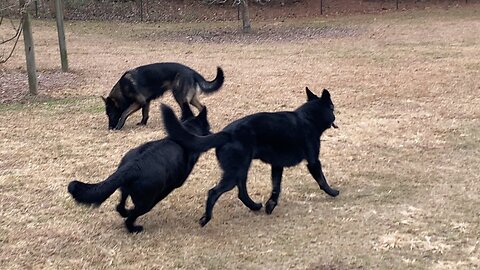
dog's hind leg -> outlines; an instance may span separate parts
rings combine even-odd
[[[151,210],[152,207],[149,207],[141,205],[135,205],[135,206],[132,210],[128,211],[128,216],[125,221],[125,225],[127,229],[130,233],[138,233],[142,231],[143,231],[143,226],[138,225],[134,225],[135,222],[138,217],[146,213]]]
[[[184,103],[190,103],[190,101],[195,93],[194,82],[192,78],[186,77],[178,74],[175,80],[173,84],[172,82],[172,89],[171,89],[173,96],[175,100],[181,108]]]
[[[123,217],[125,218],[128,216],[129,212],[130,211],[125,208],[126,201],[129,195],[126,191],[121,188],[121,196],[120,201],[116,208],[117,212]]]
[[[271,174],[272,182],[272,192],[270,197],[266,204],[265,210],[267,214],[271,214],[274,209],[278,203],[279,196],[281,191],[281,183],[283,171],[283,167],[279,167],[275,166],[272,165],[272,170]]]
[[[261,209],[262,208],[262,204],[261,203],[257,203],[252,200],[249,195],[247,189],[246,180],[247,182],[247,172],[246,172],[239,177],[237,185],[238,189],[238,197],[244,204],[246,206],[251,210],[253,211],[257,211]]]
[[[210,220],[212,216],[212,211],[215,203],[222,194],[232,189],[239,184],[239,180],[241,180],[245,183],[252,157],[252,150],[247,148],[239,142],[234,144],[228,144],[216,149],[217,158],[223,171],[223,175],[220,181],[216,186],[209,190],[206,205],[205,213],[199,222],[202,227],[206,225]],[[247,199],[248,195],[246,189],[246,185],[239,185],[239,197],[245,199],[244,203],[250,208],[251,205],[255,209],[254,203],[251,199]]]
[[[143,231],[143,226],[136,225],[134,224],[137,218],[143,215],[151,210],[157,203],[155,194],[156,190],[147,186],[143,186],[141,190],[137,189],[140,187],[137,184],[136,187],[130,190],[130,196],[134,205],[134,208],[128,211],[128,216],[125,221],[125,225],[130,233],[138,233]]]
[[[140,122],[136,125],[146,125],[149,118],[150,102],[151,101],[147,101],[143,107],[142,108],[142,118]]]
[[[191,104],[195,107],[200,111],[202,111],[204,107],[200,101],[199,102],[198,95],[198,91],[196,91],[195,94],[194,94],[189,102]]]
[[[328,184],[322,170],[320,161],[318,159],[316,162],[312,163],[308,163],[307,166],[310,173],[317,182],[322,190],[326,192],[329,196],[336,197],[339,193],[339,191],[331,188]]]
[[[220,182],[214,187],[208,191],[208,195],[205,212],[199,222],[202,227],[206,225],[210,221],[212,216],[212,212],[214,205],[220,196],[224,193],[231,190],[236,186],[235,175],[224,173],[224,175]]]

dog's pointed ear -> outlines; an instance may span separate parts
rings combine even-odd
[[[327,89],[323,89],[322,95],[321,98],[323,100],[331,100],[331,97],[329,91]]]
[[[318,99],[318,95],[317,97],[313,92],[312,93],[308,87],[306,87],[307,101],[309,101],[313,100]]]
[[[121,108],[120,107],[117,101],[113,98],[109,96],[105,97],[102,96],[102,98],[104,102],[107,106],[112,106],[112,105],[117,108]]]
[[[182,103],[181,108],[182,113],[181,114],[181,119],[180,119],[182,122],[190,118],[194,117],[194,115],[188,103],[187,102],[183,102],[185,103]]]
[[[206,122],[207,118],[207,108],[205,105],[197,117],[198,119],[205,120]]]

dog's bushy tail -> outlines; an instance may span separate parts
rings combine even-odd
[[[200,74],[196,73],[195,75],[195,79],[198,84],[203,92],[207,93],[211,93],[216,91],[220,89],[224,82],[224,75],[223,70],[219,67],[217,67],[217,74],[214,80],[212,81],[206,81]]]
[[[134,177],[134,170],[129,166],[120,168],[114,173],[105,180],[101,182],[95,184],[91,184],[85,183],[75,180],[70,182],[68,186],[68,191],[77,202],[84,204],[90,205],[92,204],[98,206],[100,205],[109,197],[121,186],[127,181]]]
[[[231,139],[227,133],[221,132],[205,136],[198,136],[189,132],[181,123],[176,116],[171,108],[166,105],[162,104],[161,107],[162,115],[165,128],[169,136],[169,138],[188,150],[201,153],[206,151],[212,148],[220,146],[224,144]]]

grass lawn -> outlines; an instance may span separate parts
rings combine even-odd
[[[237,33],[237,22],[189,24],[137,24],[66,21],[67,42],[71,72],[61,74],[55,21],[33,21],[40,90],[39,98],[22,97],[27,90],[22,40],[12,59],[0,67],[0,92],[15,98],[0,105],[0,269],[89,269],[110,268],[133,269],[471,269],[480,267],[480,7],[473,5],[468,8],[423,11],[274,22],[255,22],[256,32],[246,36]],[[200,99],[209,108],[209,119],[215,132],[234,120],[254,112],[293,110],[305,101],[305,85],[319,94],[324,87],[330,89],[340,129],[327,131],[322,138],[321,160],[330,185],[341,192],[337,198],[331,198],[320,190],[304,164],[285,170],[280,201],[272,215],[251,212],[238,200],[236,190],[226,193],[216,204],[213,218],[204,229],[197,224],[202,215],[207,191],[219,180],[220,172],[213,149],[202,156],[186,183],[137,221],[146,231],[136,235],[128,234],[115,208],[119,196],[117,192],[99,208],[77,206],[67,192],[67,184],[73,179],[89,182],[100,182],[114,171],[123,154],[140,143],[165,137],[158,107],[161,101],[179,110],[170,93],[153,103],[147,127],[135,126],[141,117],[140,112],[130,116],[123,131],[109,132],[101,95],[106,95],[125,70],[143,64],[161,61],[175,61],[189,65],[209,79],[214,78],[217,64],[224,69],[226,79],[222,90],[212,95],[201,95]],[[248,186],[252,199],[265,203],[271,192],[270,167],[256,160],[250,169]],[[0,26],[0,39],[6,38],[12,30]]]

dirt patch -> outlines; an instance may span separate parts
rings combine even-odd
[[[64,72],[52,70],[52,71],[37,71],[38,94],[46,98],[54,98],[70,96],[72,95],[72,90],[81,86],[84,82],[84,78],[82,75],[70,72],[64,73]],[[26,72],[18,70],[0,70],[0,103],[11,103],[29,99],[29,93],[28,78]]]
[[[164,41],[172,41],[192,43],[229,43],[252,44],[267,42],[281,42],[304,41],[320,38],[332,38],[353,37],[361,33],[360,29],[351,27],[329,26],[320,27],[310,26],[301,27],[295,26],[286,28],[281,26],[283,22],[259,26],[251,33],[244,33],[238,28],[211,29],[203,30],[193,30],[170,32],[164,32],[160,31],[154,33],[154,37]]]

